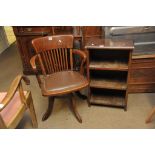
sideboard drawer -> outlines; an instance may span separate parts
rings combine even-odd
[[[134,84],[145,83],[155,83],[155,68],[145,68],[141,69],[132,69],[131,72],[130,84],[136,83]]]
[[[150,59],[147,58],[145,59],[132,59],[132,61],[131,68],[134,69],[147,68],[155,68],[155,58],[148,58]]]
[[[129,93],[143,93],[146,92],[144,93],[148,92],[147,93],[151,92],[155,92],[155,84],[151,84],[153,83],[149,84],[129,84]]]
[[[28,26],[19,26],[18,28],[17,26],[16,32],[15,30],[16,35],[44,35],[52,32],[52,28],[47,26],[41,27],[42,26],[37,27],[39,26],[32,26],[34,27],[30,26],[32,27]]]

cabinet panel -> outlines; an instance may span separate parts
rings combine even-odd
[[[142,59],[133,59],[132,62],[131,69],[135,69],[146,68],[155,68],[155,58],[146,58]]]
[[[135,84],[139,83],[143,84],[141,83],[154,83],[155,81],[155,68],[148,68],[146,69],[139,69],[133,70],[135,69],[131,70],[131,77],[130,81],[131,85],[133,83],[137,83]]]
[[[35,55],[35,52],[33,48],[31,43],[32,39],[36,38],[36,36],[30,36],[28,37],[17,37],[17,41],[20,52],[20,55],[22,60],[23,66],[23,70],[24,74],[34,74],[34,73],[31,67],[30,62],[31,57]],[[38,37],[40,37],[39,35]]]
[[[152,83],[150,84],[129,84],[129,93],[143,93],[146,92],[144,93],[148,92],[146,93],[155,92],[155,82],[154,84]]]
[[[155,58],[143,58],[141,59],[132,59],[131,70],[131,74],[129,82],[129,91],[130,93],[147,92],[155,92],[155,62]]]

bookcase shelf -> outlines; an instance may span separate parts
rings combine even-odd
[[[90,70],[90,87],[99,88],[113,89],[120,90],[126,90],[127,88],[127,72],[116,71],[112,71],[102,70],[103,71],[95,70]]]
[[[125,105],[125,92],[117,91],[101,90],[97,89],[93,89],[93,92],[91,96],[90,97],[90,103],[94,105],[103,105],[107,106],[120,107],[124,107]]]
[[[125,81],[117,80],[102,79],[91,79],[90,83],[90,87],[99,88],[113,89],[120,90],[126,90],[127,89],[127,85]]]
[[[128,81],[130,73],[131,54],[133,49],[133,43],[129,41],[119,41],[99,39],[94,39],[92,43],[92,40],[87,42],[86,46],[85,46],[88,57],[87,67],[89,82],[90,80],[89,91],[89,95],[88,97],[90,106],[91,105],[100,105],[107,106],[120,107],[125,109],[126,111],[127,107],[128,87]]]
[[[102,70],[118,70],[127,71],[128,69],[128,64],[125,62],[117,61],[113,60],[115,61],[91,61],[89,65],[90,70],[91,69]]]

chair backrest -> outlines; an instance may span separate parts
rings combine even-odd
[[[35,49],[36,53],[38,56],[43,75],[49,74],[60,71],[67,70],[72,70],[73,68],[73,57],[72,53],[73,45],[73,36],[71,35],[52,35],[54,36],[49,36],[38,38],[32,40],[32,44]]]

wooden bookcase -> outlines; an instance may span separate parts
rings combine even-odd
[[[90,39],[87,43],[85,47],[87,54],[88,58],[87,65],[87,76],[88,78],[90,83],[89,87],[88,96],[89,104],[92,105],[100,105],[118,107],[124,108],[126,111],[127,107],[128,87],[128,81],[130,74],[131,55],[134,47],[132,41],[119,41],[99,39]]]

